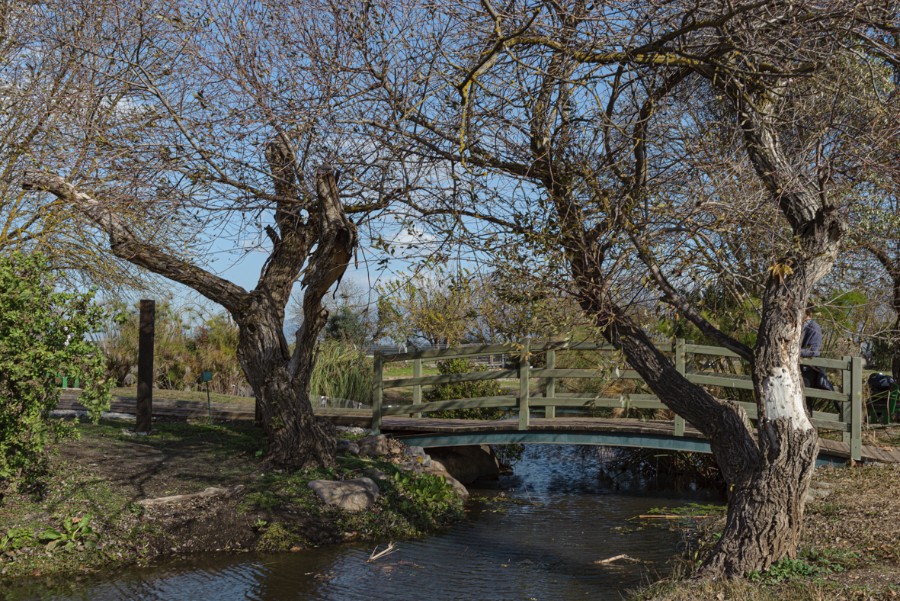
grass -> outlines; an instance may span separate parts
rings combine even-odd
[[[129,433],[129,424],[104,420],[98,425],[80,424],[80,439],[65,441],[55,447],[41,488],[0,499],[0,589],[24,585],[38,577],[51,587],[78,579],[79,575],[122,565],[141,563],[168,553],[173,546],[186,544],[195,551],[207,550],[202,541],[219,535],[268,552],[353,540],[380,540],[416,536],[438,529],[462,516],[462,503],[441,478],[405,473],[389,461],[340,456],[335,467],[295,472],[264,471],[262,461],[265,442],[262,431],[248,423],[215,424],[172,422],[155,422],[153,435],[137,437]],[[384,474],[379,501],[371,511],[349,514],[322,504],[308,486],[311,479],[345,479],[373,473]],[[208,507],[189,504],[177,511],[167,509],[160,515],[148,514],[136,502],[142,499],[199,492],[211,486],[226,487],[244,486],[239,496],[212,502]]]
[[[831,484],[834,492],[828,497],[808,503],[800,549],[796,558],[783,560],[764,573],[751,574],[748,578],[719,582],[695,582],[688,579],[698,566],[699,555],[683,559],[676,567],[676,576],[630,593],[630,600],[681,601],[700,599],[741,601],[858,601],[900,599],[900,495],[900,466],[869,466],[851,468],[824,468],[816,472],[815,479]],[[722,521],[706,523],[706,531],[697,544],[707,549],[712,545]]]
[[[207,403],[207,397],[206,392],[171,390],[153,388],[153,399],[172,401],[189,401]],[[229,395],[210,392],[210,401],[214,403],[245,404],[253,404],[255,401],[254,397],[249,397]],[[113,388],[111,392],[114,398],[125,401],[136,401],[137,397],[137,392],[136,387],[120,387]]]
[[[383,374],[386,379],[405,378],[409,378],[414,377],[413,370],[413,361],[400,361],[398,362],[388,362],[383,365]],[[421,374],[423,376],[439,375],[439,371],[434,363],[423,363]]]

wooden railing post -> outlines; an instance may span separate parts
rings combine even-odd
[[[547,378],[544,394],[545,399],[552,400],[555,398],[555,378]],[[546,351],[546,369],[555,369],[555,351],[551,349]],[[545,405],[545,418],[551,419],[555,419],[555,406],[551,406]]]
[[[522,352],[519,365],[519,378],[520,382],[519,399],[519,430],[527,430],[530,420],[530,388],[529,384],[530,368],[530,361],[529,357],[530,347],[530,340],[526,338],[523,343],[522,348]]]
[[[679,374],[686,375],[685,339],[678,338],[675,342],[675,368]],[[685,428],[685,419],[679,415],[676,414],[674,421],[674,435],[678,437],[684,436]]]
[[[413,388],[413,396],[412,401],[414,405],[422,403],[422,385],[415,385]],[[422,376],[422,358],[413,359],[413,377],[418,378]],[[414,414],[416,418],[421,418],[423,413],[419,412]]]
[[[850,356],[843,356],[842,359],[847,362],[847,367],[842,370],[842,392],[851,404],[852,402],[852,373],[851,362],[852,360]],[[843,423],[848,423],[848,417],[851,413],[851,409],[848,405],[848,402],[841,402],[839,420]],[[845,431],[842,432],[842,441],[847,444],[851,443],[851,432]]]
[[[851,358],[851,430],[850,451],[851,459],[855,461],[861,461],[862,435],[861,437],[863,416],[862,411],[862,359],[858,355]]]
[[[375,351],[373,359],[373,366],[374,376],[373,381],[372,410],[372,432],[379,435],[381,430],[382,415],[383,393],[384,389],[383,382],[383,357],[380,351]]]

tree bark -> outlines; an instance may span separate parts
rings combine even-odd
[[[313,363],[310,359],[305,372],[293,374],[289,369],[290,356],[283,332],[283,310],[273,304],[264,294],[252,293],[246,308],[235,317],[240,332],[237,355],[246,377],[256,396],[268,442],[267,464],[275,468],[292,470],[319,465],[328,466],[333,464],[336,444],[335,431],[331,423],[314,416],[308,386]],[[294,352],[314,357],[315,345],[310,345]]]

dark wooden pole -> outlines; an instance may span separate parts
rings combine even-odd
[[[152,403],[153,363],[155,328],[155,300],[140,300],[140,307],[138,365],[137,404],[135,432],[149,434],[152,428]]]

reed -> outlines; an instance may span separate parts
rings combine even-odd
[[[356,403],[371,404],[373,381],[372,361],[366,358],[363,351],[354,345],[332,340],[328,340],[321,343],[318,350],[310,385],[310,395],[312,399],[327,397],[331,406],[341,406],[343,400]]]

